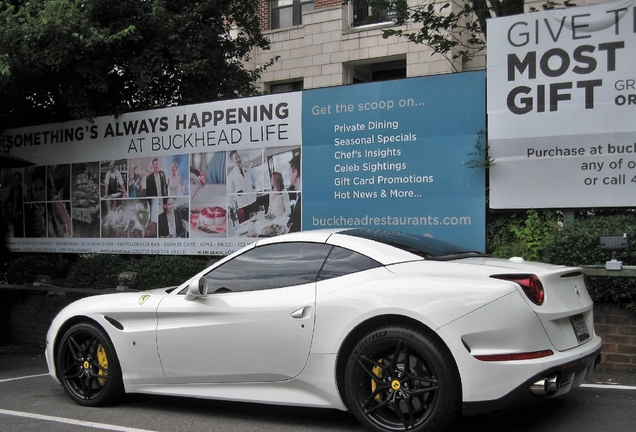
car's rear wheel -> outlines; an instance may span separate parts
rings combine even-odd
[[[75,324],[66,331],[58,346],[56,365],[59,377],[65,390],[76,403],[86,406],[103,406],[111,403],[124,394],[121,371],[116,353],[111,341],[101,328],[94,324],[86,322]]]
[[[459,414],[461,401],[460,380],[453,360],[450,353],[442,343],[412,328],[399,326],[388,326],[375,330],[362,338],[351,354],[346,367],[345,375],[346,395],[349,408],[364,427],[381,432],[394,431],[414,431],[419,432],[445,429]]]

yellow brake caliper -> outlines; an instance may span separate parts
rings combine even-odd
[[[107,377],[108,373],[108,359],[104,347],[100,344],[97,349],[97,356],[98,362],[101,367],[98,374]],[[106,378],[101,378],[97,380],[100,384],[100,385],[104,386],[106,382]]]
[[[372,373],[377,376],[381,381],[382,378],[382,368],[379,366],[374,366],[372,369]],[[375,399],[378,403],[382,403],[382,396],[380,393],[375,396],[374,401]],[[374,380],[372,380],[371,384],[372,392],[376,392],[375,391],[377,387],[376,384]],[[382,359],[381,358],[378,362],[378,363],[382,363]]]

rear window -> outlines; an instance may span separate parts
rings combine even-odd
[[[404,250],[427,259],[436,260],[448,260],[479,256],[485,256],[482,253],[451,243],[425,236],[389,230],[358,229],[342,230],[338,233],[372,240]]]
[[[374,268],[381,267],[379,263],[370,258],[350,250],[334,246],[330,252],[319,274],[318,280],[324,280]]]

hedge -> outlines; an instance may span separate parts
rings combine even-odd
[[[564,224],[563,228],[555,233],[545,244],[541,254],[541,260],[555,264],[579,266],[592,265],[603,265],[612,258],[611,253],[601,252],[599,240],[599,235],[616,235],[625,234],[629,235],[632,241],[636,241],[636,215],[632,214],[619,215],[583,217]],[[620,304],[631,310],[636,312],[636,278],[620,277],[589,277],[590,293],[595,301],[612,302]],[[630,251],[616,254],[616,259],[622,261],[624,265],[636,265],[636,249],[630,246]]]
[[[507,258],[513,255],[519,255],[527,259],[572,266],[603,265],[611,258],[611,254],[600,252],[599,236],[605,234],[627,234],[636,242],[636,213],[626,210],[622,214],[604,215],[581,213],[575,221],[562,223],[560,212],[539,212],[531,210],[508,215],[500,213],[489,219],[488,231],[489,252],[495,256]],[[55,279],[61,279],[63,285],[74,287],[103,289],[114,288],[118,285],[118,275],[123,272],[137,272],[136,282],[133,288],[142,290],[180,284],[210,264],[210,257],[157,255],[150,256],[102,255],[97,254],[76,256],[74,261],[59,259],[59,255],[39,255],[22,256],[8,263],[5,279],[9,284],[21,284],[32,283],[38,275],[48,275]],[[589,277],[590,293],[595,301],[612,302],[620,304],[636,312],[636,278],[616,277]],[[636,265],[636,247],[628,252],[620,253],[615,257],[626,265]]]
[[[29,255],[17,258],[9,263],[6,276],[7,284],[28,284],[34,282],[37,276],[46,275],[51,276],[54,282],[63,286],[79,288],[108,289],[117,288],[119,275],[123,272],[137,272],[135,283],[131,288],[143,290],[180,284],[209,265],[210,257],[174,256],[166,255],[144,256],[127,256],[108,254],[88,254],[77,256],[74,262],[58,259],[58,255]]]

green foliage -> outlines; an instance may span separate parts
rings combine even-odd
[[[132,271],[137,272],[135,287],[139,289],[147,289],[178,285],[182,283],[194,275],[207,267],[209,263],[209,258],[188,257],[178,256],[145,256],[141,258],[131,261],[127,267],[127,271]]]
[[[398,29],[388,29],[384,31],[383,37],[397,36],[406,38],[410,41],[417,44],[426,44],[433,50],[433,54],[438,54],[446,58],[449,63],[456,71],[455,60],[460,59],[465,60],[486,49],[485,30],[485,20],[483,24],[478,18],[477,11],[481,2],[468,2],[461,4],[446,2],[434,2],[410,8],[406,14],[396,24],[401,25],[409,19],[417,23],[421,23],[422,27],[418,31],[414,32]]]
[[[633,240],[636,235],[636,214],[632,211],[580,213],[575,221],[563,224],[559,212],[530,210],[513,213],[489,213],[487,222],[488,252],[496,257],[506,258],[521,256],[527,260],[548,262],[559,265],[579,266],[602,265],[611,258],[611,254],[600,252],[599,234],[628,234]],[[53,255],[28,255],[9,261],[7,273],[7,284],[30,284],[40,275],[48,275],[55,279],[65,279],[64,285],[79,288],[114,289],[118,284],[118,275],[123,272],[137,272],[134,288],[141,290],[178,285],[205,268],[210,264],[210,257],[175,256],[167,255],[144,256],[96,255],[80,255],[72,266]],[[614,277],[589,277],[590,293],[595,301],[605,301],[619,303],[636,312],[636,278]],[[615,257],[626,265],[636,265],[636,249],[619,254]]]
[[[574,221],[565,223],[562,228],[557,228],[560,224],[560,214],[553,212],[539,212],[532,210],[527,212],[507,213],[490,213],[487,225],[488,252],[494,256],[507,259],[512,256],[521,256],[528,260],[541,261],[559,265],[576,266],[603,265],[612,258],[611,254],[600,252],[599,235],[614,235],[626,233],[633,239],[636,234],[636,214],[632,211],[611,211],[581,212]],[[594,301],[619,303],[628,309],[636,312],[636,278],[620,277],[590,276],[588,280],[590,293]],[[636,251],[633,247],[631,251],[617,254],[616,258],[625,265],[636,265]]]
[[[482,130],[477,133],[477,141],[473,151],[468,153],[467,156],[471,158],[462,165],[475,169],[487,169],[494,166],[494,159],[489,157],[489,147],[487,143],[487,135],[486,131]]]
[[[558,228],[558,215],[554,212],[547,211],[539,212],[531,209],[524,213],[517,213],[510,215],[500,214],[499,217],[492,215],[487,228],[488,250],[494,257],[509,258],[513,256],[519,256],[530,261],[541,261],[543,250],[557,232]]]
[[[53,279],[64,278],[69,268],[69,264],[64,261],[58,260],[55,255],[48,255],[42,254],[40,255],[25,255],[10,261],[7,268],[6,279],[7,283],[19,285],[24,284],[31,284],[40,276],[49,276]]]
[[[363,0],[375,10],[396,10],[395,21],[396,25],[401,26],[407,22],[421,23],[421,28],[415,31],[393,28],[383,30],[383,38],[394,36],[403,37],[416,44],[425,44],[433,50],[433,54],[438,54],[444,57],[452,68],[457,70],[456,61],[468,61],[487,47],[486,38],[487,20],[491,18],[521,14],[525,12],[525,0],[465,0],[453,2],[447,0],[424,2],[408,8],[404,0]],[[549,0],[543,5],[543,9],[553,9],[561,5]],[[567,0],[562,3],[565,7],[576,6]],[[344,0],[345,4],[350,0]]]
[[[578,217],[575,221],[566,223],[564,227],[556,234],[546,246],[542,258],[546,261],[557,264],[578,266],[583,265],[600,265],[611,259],[611,254],[601,252],[599,244],[599,235],[627,234],[633,237],[636,233],[636,213],[605,216]],[[636,250],[617,254],[616,259],[636,265]]]
[[[616,303],[625,307],[626,309],[636,313],[636,278],[620,277],[590,276],[588,278],[589,292],[594,301],[599,302],[607,302]]]
[[[590,265],[603,265],[611,259],[611,254],[601,252],[599,242],[599,235],[614,235],[627,233],[632,240],[636,234],[636,215],[632,211],[625,214],[581,217],[572,222],[568,222],[546,245],[543,251],[542,260],[556,264],[579,266]],[[614,302],[625,305],[629,309],[636,311],[636,277],[589,277],[590,293],[595,301],[605,301]],[[632,246],[631,251],[617,254],[615,259],[622,261],[624,265],[636,265],[636,251]]]
[[[72,266],[66,279],[66,285],[78,288],[104,289],[115,288],[118,283],[118,275],[122,272],[127,271],[126,266],[127,261],[121,255],[108,255],[92,254],[80,256]]]
[[[0,0],[0,94],[7,103],[0,106],[0,131],[7,128],[108,115],[167,106],[182,105],[255,95],[259,92],[254,83],[264,69],[248,70],[244,67],[254,46],[269,49],[269,41],[261,34],[257,0],[185,0],[177,1],[155,0],[144,1],[134,0]]]
[[[119,274],[125,272],[136,272],[137,274],[133,288],[143,290],[180,284],[207,266],[209,262],[209,258],[164,255],[135,257],[137,256],[123,257],[119,255],[95,255],[82,255],[72,267],[67,277],[66,284],[73,287],[81,288],[112,289],[117,287]]]

